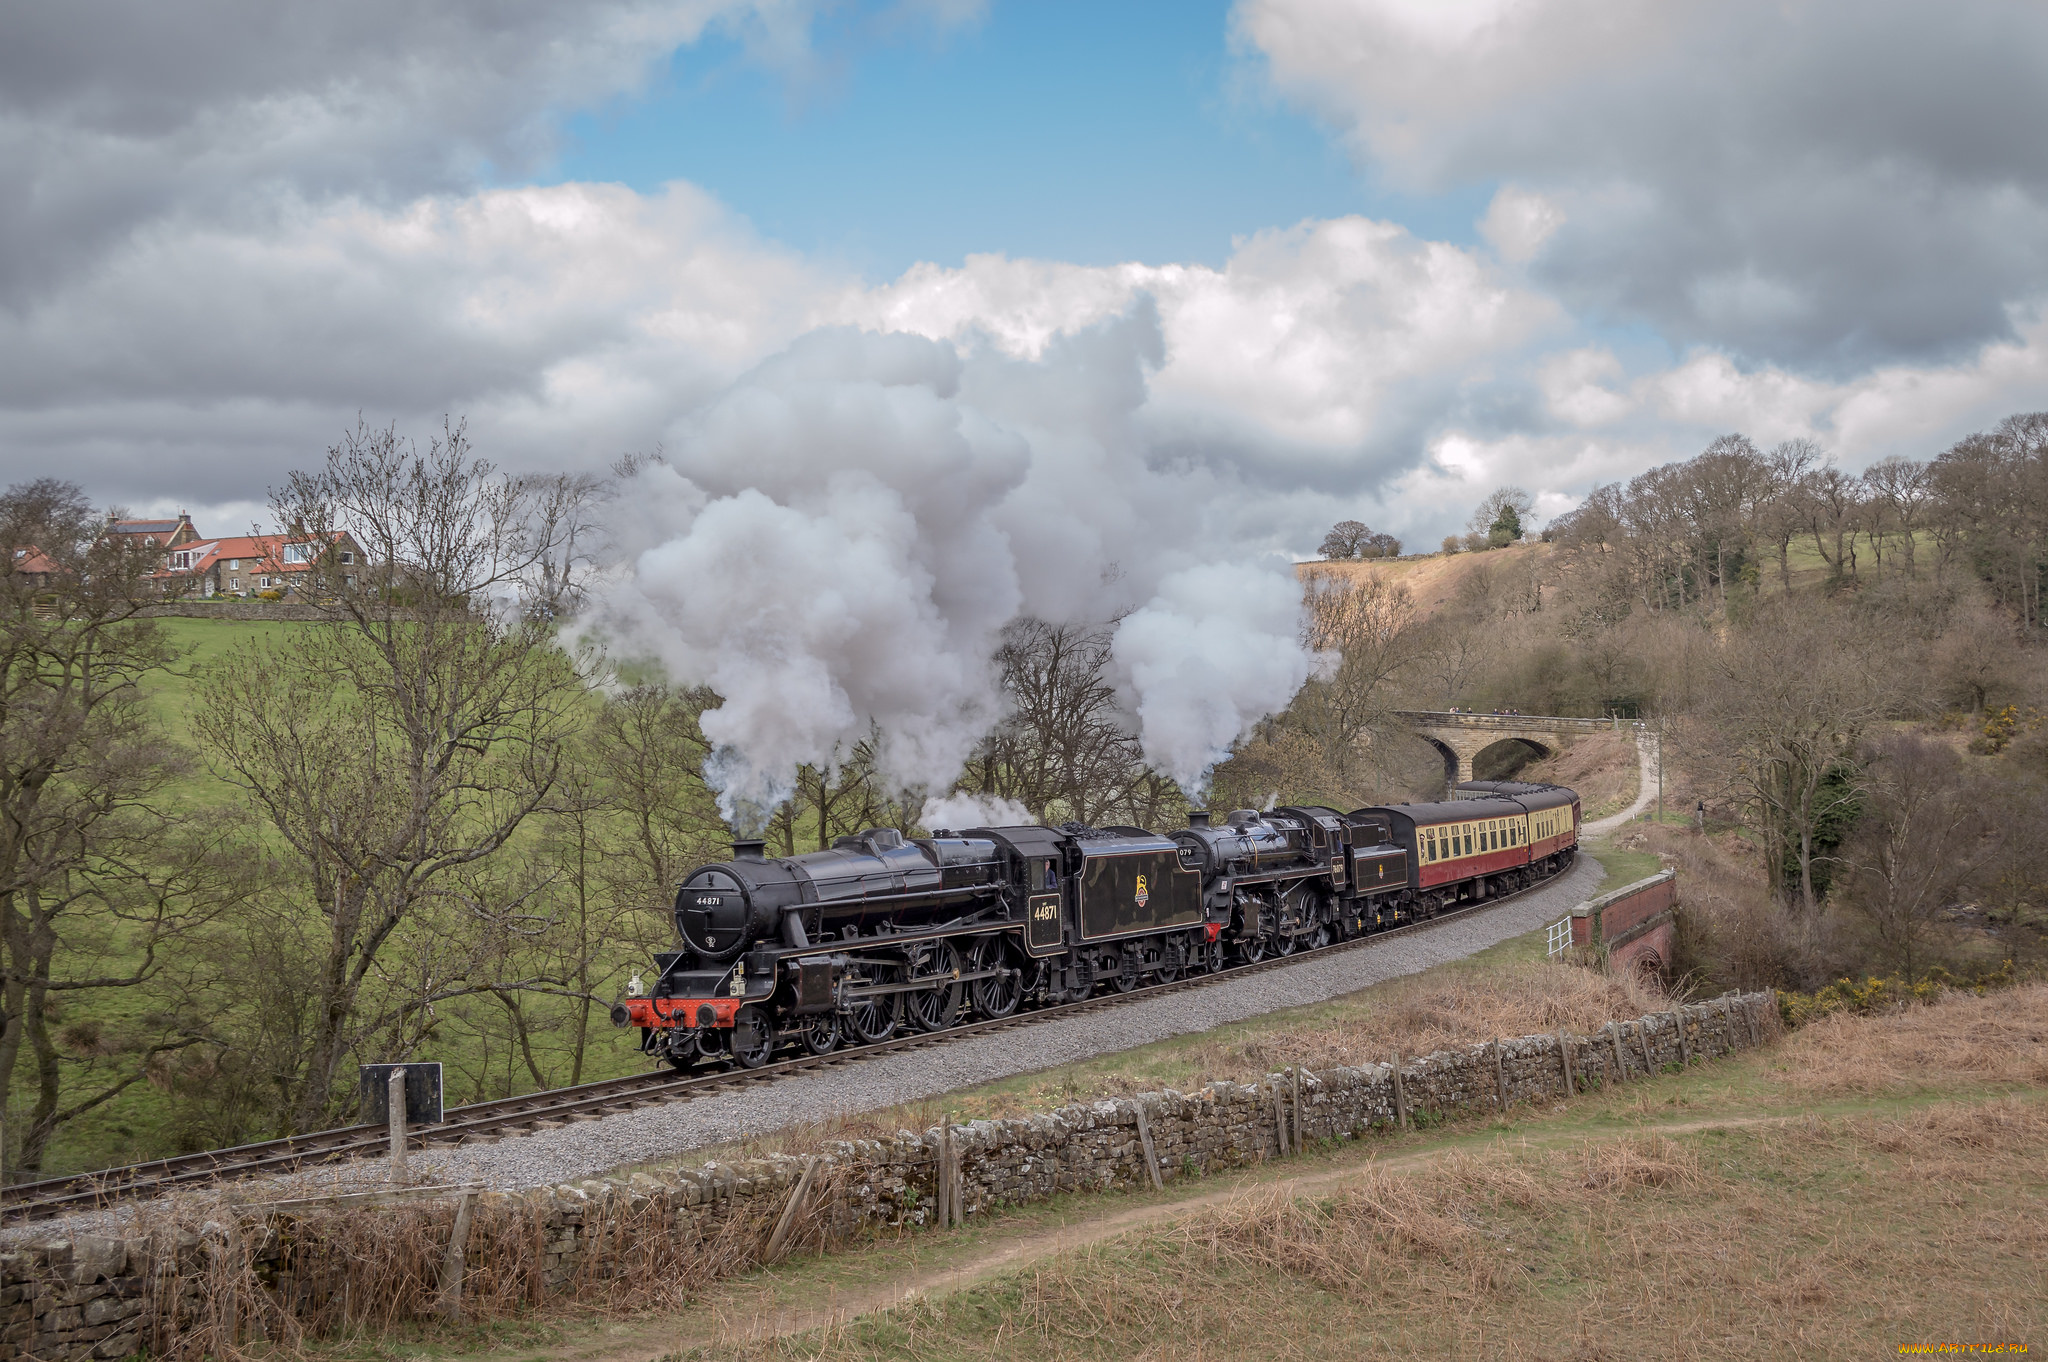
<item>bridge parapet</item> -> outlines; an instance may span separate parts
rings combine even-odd
[[[1415,726],[1473,729],[1512,730],[1547,730],[1558,733],[1608,731],[1642,732],[1648,727],[1644,722],[1615,716],[1600,718],[1556,716],[1484,714],[1459,711],[1395,711],[1397,717]]]

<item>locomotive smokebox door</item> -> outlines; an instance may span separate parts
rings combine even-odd
[[[833,990],[833,966],[829,959],[806,959],[798,962],[798,974],[794,1012],[798,1014],[809,1014],[832,1011],[835,1006]]]
[[[443,1096],[442,1065],[438,1062],[417,1061],[404,1064],[372,1064],[360,1066],[360,1123],[382,1125],[388,1123],[390,1117],[388,1098],[390,1074],[403,1067],[407,1126],[440,1123],[443,1118]]]

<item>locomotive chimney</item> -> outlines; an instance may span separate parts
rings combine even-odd
[[[765,839],[736,839],[731,843],[732,857],[735,861],[764,861]]]
[[[1206,810],[1193,810],[1187,815],[1190,828],[1208,828],[1210,824],[1210,813]]]

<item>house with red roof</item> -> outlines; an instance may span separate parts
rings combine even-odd
[[[49,556],[33,546],[15,548],[11,552],[10,573],[18,578],[23,578],[31,589],[40,590],[48,587],[53,578],[63,570]]]
[[[296,585],[320,558],[324,547],[323,540],[302,533],[238,536],[188,542],[168,552],[165,569],[157,574],[163,591],[189,590],[197,595],[254,597],[275,591],[287,599],[296,593]],[[354,584],[350,569],[363,561],[360,549],[346,531],[332,531],[326,538],[333,546],[344,585]]]

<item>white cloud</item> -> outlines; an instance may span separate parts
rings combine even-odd
[[[1396,224],[1347,217],[1259,233],[1242,243],[1223,269],[1187,265],[1088,267],[975,255],[956,271],[921,264],[890,285],[847,299],[845,317],[862,323],[966,341],[982,337],[1012,354],[1038,355],[1052,337],[1126,310],[1141,295],[1153,299],[1160,316],[1165,353],[1150,383],[1151,415],[1163,437],[1199,440],[1206,432],[1346,460],[1370,452],[1425,391],[1436,400],[1491,358],[1511,354],[1564,319],[1552,300],[1498,276],[1481,254],[1417,239]]]
[[[1940,361],[2009,334],[2006,310],[2048,289],[2048,146],[2036,133],[2048,120],[2048,9],[1996,0],[1957,0],[1936,10],[1908,0],[1740,0],[1714,5],[1642,0],[1241,0],[1233,19],[1245,43],[1262,53],[1276,85],[1339,127],[1364,163],[1416,189],[1508,182],[1483,228],[1506,260],[1533,248],[1527,221],[1515,222],[1520,195],[1537,195],[1558,220],[1535,263],[1574,308],[1653,324],[1678,345],[1706,342],[1753,358],[1849,372],[1891,360]]]
[[[1497,191],[1479,225],[1480,233],[1503,259],[1512,264],[1525,264],[1534,259],[1565,220],[1557,206],[1543,196],[1508,185]]]
[[[1538,365],[1537,376],[1548,411],[1559,419],[1581,428],[1610,424],[1626,415],[1635,405],[1629,396],[1615,390],[1613,385],[1624,377],[1623,367],[1617,356],[1603,347],[1590,347],[1551,355]]]

